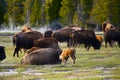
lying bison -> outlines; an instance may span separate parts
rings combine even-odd
[[[14,57],[16,53],[18,58],[19,57],[18,52],[21,48],[28,49],[32,48],[34,44],[34,42],[33,44],[34,40],[38,39],[43,37],[41,33],[36,31],[33,31],[29,32],[25,32],[27,33],[21,32],[20,32],[14,35],[13,38],[13,44],[16,46],[13,54]]]
[[[43,49],[39,49],[28,54],[27,54],[22,58],[21,63],[22,64],[27,64],[34,65],[38,65],[51,64],[57,64],[61,63],[61,59],[60,61],[59,56],[61,52],[61,50],[56,50],[52,48],[41,48]]]
[[[112,41],[114,41],[118,42],[119,48],[120,46],[120,29],[118,28],[113,28],[115,29],[111,29],[105,32],[104,35],[105,43],[105,47],[107,47],[107,43],[109,43],[112,48]]]
[[[4,60],[6,57],[5,51],[5,47],[4,46],[0,46],[0,61]]]
[[[70,43],[71,46],[76,46],[76,44],[84,44],[84,45],[86,49],[86,50],[90,50],[89,49],[91,45],[94,49],[100,49],[101,45],[101,42],[97,39],[95,34],[94,31],[88,30],[77,30],[79,31],[75,31],[71,33],[70,37],[70,41],[71,45]]]

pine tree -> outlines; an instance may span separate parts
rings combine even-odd
[[[23,13],[22,17],[24,21],[24,24],[26,24],[30,26],[30,20],[31,8],[33,5],[33,1],[35,0],[24,0],[23,4],[24,8],[23,9]]]
[[[90,14],[93,4],[92,5],[93,1],[94,0],[80,0],[81,5],[83,9],[83,13],[86,23],[88,19],[89,21],[90,15]]]
[[[48,21],[51,23],[55,21],[58,21],[60,17],[59,15],[59,11],[61,6],[60,2],[61,4],[61,0],[46,0],[46,3],[47,7],[46,5],[48,17]]]
[[[110,0],[109,3],[109,21],[116,26],[120,26],[120,0]]]
[[[41,1],[39,0],[34,0],[33,5],[31,11],[30,18],[31,16],[30,21],[32,26],[39,26],[41,22]]]
[[[62,0],[61,4],[62,6],[60,10],[59,16],[60,14],[61,17],[61,21],[64,25],[68,25],[74,23],[72,22],[73,18],[73,17],[75,13],[75,5],[73,0]]]
[[[105,21],[106,21],[110,20],[108,19],[109,15],[109,7],[108,9],[109,4],[109,0],[94,0],[94,1],[93,5],[94,3],[92,10],[90,14],[91,14],[91,20],[92,20],[96,23],[100,25],[101,24]]]
[[[8,19],[9,23],[11,21],[13,24],[13,28],[18,25],[22,24],[22,18],[21,18],[23,11],[23,5],[22,4],[23,0],[11,0],[13,1],[9,0],[6,0],[7,6],[7,12],[5,16],[6,22]]]
[[[4,21],[4,16],[6,12],[6,4],[4,0],[0,0],[0,26]]]

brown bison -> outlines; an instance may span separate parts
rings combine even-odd
[[[5,51],[5,47],[4,46],[0,46],[0,61],[4,60],[6,57]]]
[[[34,65],[38,65],[51,64],[57,64],[61,63],[61,59],[60,61],[59,56],[61,52],[61,50],[56,50],[52,48],[43,48],[38,50],[37,50],[25,55],[22,59],[21,62],[21,64],[27,64]]]
[[[101,45],[101,41],[100,43],[99,41],[96,37],[95,32],[90,30],[77,30],[79,31],[75,31],[71,33],[70,38],[71,36],[70,40],[71,44],[70,45],[72,46],[76,46],[76,44],[84,44],[84,45],[86,49],[86,50],[90,50],[89,49],[91,45],[94,49],[100,49]]]
[[[17,54],[17,58],[18,56],[19,58],[18,51],[23,48],[25,49],[29,49],[33,47],[34,43],[33,44],[34,40],[35,40],[43,37],[41,33],[37,31],[30,31],[32,32],[23,33],[25,32],[20,32],[14,35],[13,38],[13,44],[16,46],[13,54],[14,57],[16,53]]]
[[[55,38],[60,42],[67,42],[67,46],[69,47],[69,42],[70,44],[69,40],[70,42],[70,35],[72,31],[81,30],[81,28],[79,27],[75,27],[71,26],[73,27],[66,27],[59,30],[55,30],[57,31],[53,32],[52,37]]]
[[[44,48],[49,48],[60,49],[59,44],[58,46],[58,41],[54,38],[50,38],[52,37],[48,38],[44,38],[38,39],[34,41],[34,45],[35,47]]]
[[[107,47],[107,43],[109,43],[112,48],[112,41],[114,41],[118,42],[119,48],[120,46],[120,29],[118,28],[113,28],[115,29],[111,29],[107,31],[104,33],[105,43],[105,47]]]
[[[75,58],[75,53],[76,53],[75,49],[69,48],[70,49],[66,49],[62,50],[62,52],[59,57],[62,61],[62,63],[63,61],[65,64],[70,56],[73,61],[73,64],[75,64],[76,56]]]

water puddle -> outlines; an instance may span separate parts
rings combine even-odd
[[[31,71],[24,71],[20,73],[22,74],[25,75],[23,74],[28,75],[37,75],[35,76],[43,75],[43,73],[33,70]]]
[[[0,76],[7,76],[11,75],[18,74],[17,70],[16,72],[15,69],[9,69],[6,71],[0,72]]]
[[[68,73],[72,71],[64,70],[56,70],[52,72],[55,73]]]

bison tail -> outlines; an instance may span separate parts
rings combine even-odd
[[[13,45],[14,47],[16,43],[16,39],[14,35],[13,40]]]

